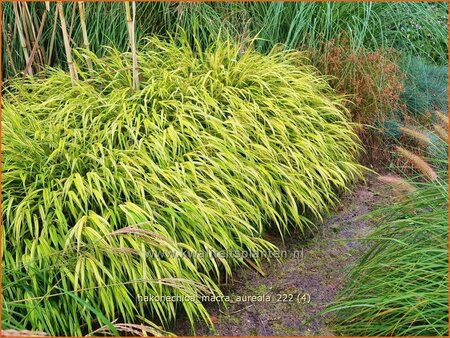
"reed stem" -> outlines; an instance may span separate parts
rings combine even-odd
[[[80,18],[81,27],[83,36],[83,40],[85,49],[90,50],[90,45],[87,33],[86,21],[85,14],[85,10],[84,1],[83,1],[78,2],[78,3]],[[93,66],[91,58],[87,55],[86,54],[85,59],[90,73],[94,72],[93,71]]]
[[[30,58],[27,47],[23,29],[19,14],[18,7],[18,3],[14,2],[13,3],[13,9],[15,16],[15,21],[21,45],[24,55],[26,64],[28,63]],[[33,73],[31,67],[27,69],[28,75],[33,75]]]
[[[43,30],[47,15],[47,11],[44,11],[42,17],[40,26],[31,53],[29,61],[27,62],[23,76],[25,77],[27,72],[28,72],[28,69],[31,69],[31,66],[33,62],[34,58],[35,55],[38,50],[39,46],[39,41],[42,35]]]
[[[35,26],[38,27],[37,16],[38,15],[34,15],[34,19],[33,21],[33,17],[30,12],[30,11],[26,2],[22,3],[22,8],[24,12],[24,17],[25,21],[29,21],[27,25],[29,30],[30,40],[30,50],[32,51],[38,38],[36,32]],[[39,60],[38,61],[39,63],[43,63],[44,61],[41,49],[39,49],[39,45],[38,44],[38,49],[34,52],[38,54],[37,55]],[[31,54],[30,57],[31,59]]]
[[[60,18],[63,37],[65,48],[67,61],[73,85],[78,78],[78,75],[74,66],[72,57],[72,53],[70,45],[70,39],[68,35],[66,22],[64,14],[62,2],[58,0],[57,5],[57,6]]]
[[[31,41],[30,32],[27,22],[26,17],[26,13],[24,8],[24,4],[20,1],[18,1],[18,11],[20,15],[20,18],[22,26],[23,34],[24,32],[25,44],[26,46],[28,51],[30,52],[32,48],[32,44],[29,42]]]
[[[51,36],[49,49],[47,57],[47,65],[51,65],[51,60],[55,38],[56,33],[57,23],[59,15],[58,14],[58,10],[56,10],[53,25],[52,32]]]
[[[139,90],[139,76],[137,58],[136,48],[135,41],[135,25],[136,9],[136,5],[134,1],[132,3],[132,14],[128,0],[125,4],[126,15],[127,19],[129,36],[130,40],[130,45],[132,56],[132,86],[133,90]]]

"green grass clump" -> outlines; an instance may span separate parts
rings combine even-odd
[[[112,49],[106,58],[98,58],[93,54],[94,71],[90,74],[77,64],[80,80],[72,86],[70,76],[60,69],[49,69],[45,75],[9,82],[3,100],[3,187],[2,194],[3,324],[5,328],[27,328],[55,335],[78,335],[91,332],[100,326],[114,329],[113,320],[118,318],[125,323],[136,323],[148,318],[167,326],[182,308],[193,322],[196,317],[209,322],[208,314],[200,302],[138,302],[137,296],[172,296],[221,295],[217,282],[224,275],[231,275],[233,265],[245,263],[242,256],[223,256],[223,252],[273,250],[273,245],[261,238],[266,227],[277,227],[282,235],[291,227],[308,228],[337,201],[339,195],[359,174],[361,167],[354,161],[359,148],[355,134],[338,97],[330,89],[325,78],[317,77],[314,68],[302,64],[302,53],[273,51],[264,57],[250,48],[244,52],[236,43],[215,41],[206,51],[191,47],[184,39],[166,42],[151,38],[138,54],[141,90],[131,91],[131,56]]]
[[[259,36],[263,39],[260,45],[261,49],[269,48],[275,43],[283,43],[290,48],[296,48],[300,45],[309,48],[314,48],[324,41],[336,39],[344,32],[349,36],[351,44],[355,51],[362,47],[369,49],[386,48],[395,48],[401,50],[407,54],[420,55],[429,60],[440,63],[446,63],[448,46],[447,15],[448,5],[443,3],[434,4],[423,2],[419,3],[393,2],[361,2],[357,3],[337,2],[256,2],[248,5],[251,22],[251,28],[254,33],[260,32]]]
[[[339,334],[351,336],[448,336],[448,170],[448,160],[436,158],[431,162],[436,169],[446,163],[445,168],[441,168],[436,179],[431,169],[418,161],[416,156],[406,155],[434,180],[426,182],[421,179],[414,183],[405,180],[388,178],[391,183],[411,191],[404,194],[401,200],[394,204],[377,210],[373,215],[382,224],[367,238],[375,242],[348,276],[348,282],[338,298],[330,305],[327,311],[336,311],[334,330]],[[444,142],[440,142],[441,147],[448,149]]]

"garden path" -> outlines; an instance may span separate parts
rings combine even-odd
[[[358,185],[351,193],[344,197],[340,205],[333,215],[325,219],[317,232],[305,240],[301,240],[302,236],[299,232],[294,232],[283,242],[277,235],[267,235],[267,239],[286,252],[285,257],[279,263],[275,259],[263,263],[264,276],[254,269],[246,268],[238,269],[233,276],[233,279],[223,286],[223,291],[233,302],[229,302],[227,309],[214,303],[206,305],[216,326],[213,330],[199,323],[194,334],[187,320],[180,318],[172,331],[177,335],[202,336],[208,335],[245,336],[306,336],[315,335],[326,336],[333,335],[329,327],[331,315],[323,316],[318,315],[325,305],[334,299],[343,285],[346,272],[364,251],[367,242],[357,240],[368,234],[374,226],[372,222],[364,218],[375,206],[386,203],[390,196],[388,188],[373,177],[368,177],[365,183]],[[243,297],[256,296],[256,301],[249,301]]]

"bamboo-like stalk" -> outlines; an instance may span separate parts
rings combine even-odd
[[[32,62],[33,64],[34,57],[39,46],[39,41],[42,35],[43,30],[46,19],[47,13],[47,11],[44,11],[42,17],[41,22],[33,48],[31,52],[30,58],[26,65],[24,73],[24,78],[29,68],[31,68]]]
[[[14,2],[13,3],[13,9],[15,16],[15,22],[19,36],[19,38],[24,55],[26,63],[28,63],[30,58],[27,47],[25,38],[21,21],[19,15],[18,7],[18,3]],[[33,75],[32,69],[30,67],[28,70],[28,75]]]
[[[125,4],[126,15],[127,19],[129,36],[130,40],[130,45],[132,56],[132,86],[133,90],[139,90],[139,78],[137,58],[135,42],[135,25],[136,9],[136,5],[134,1],[132,3],[132,16],[131,13],[130,6],[128,0]]]
[[[67,61],[71,78],[73,83],[78,79],[78,75],[74,66],[72,58],[72,54],[70,44],[70,39],[68,35],[66,22],[63,9],[62,3],[63,2],[59,1],[57,3],[57,7],[59,14],[61,25],[63,37],[65,48]]]
[[[22,9],[26,15],[24,15],[24,18],[28,19],[29,23],[30,37],[34,39],[36,39],[36,33],[35,28],[33,23],[33,19],[29,10],[27,2],[24,1],[21,5],[22,7]],[[35,41],[30,41],[33,42]]]
[[[53,24],[52,32],[50,41],[49,50],[47,56],[47,65],[51,65],[51,57],[52,55],[55,38],[57,23],[59,15],[58,14],[58,10],[56,10]]]
[[[134,0],[132,3],[133,18],[132,33],[133,40],[132,38],[132,44],[133,64],[134,79],[135,85],[135,89],[138,90],[139,88],[139,72],[137,59],[136,42],[135,31],[136,11],[136,3]]]
[[[78,4],[80,16],[80,20],[83,37],[84,45],[85,49],[90,50],[90,45],[87,33],[85,14],[85,12],[84,1],[79,1]],[[88,68],[91,73],[93,70],[93,66],[91,58],[87,55],[85,57]]]
[[[76,9],[77,7],[74,2],[72,9],[72,13],[69,28],[69,35],[71,38],[73,31],[73,29],[75,21]]]
[[[30,50],[32,51],[38,38],[37,37],[35,26],[38,27],[37,18],[37,16],[34,16],[34,20],[29,10],[27,2],[23,2],[22,7],[22,9],[24,13],[23,18],[24,16],[24,21],[27,22],[27,26],[29,31],[30,41]],[[44,61],[43,56],[40,49],[39,49],[34,52],[36,53],[37,51],[39,60],[38,62],[43,63]]]
[[[24,32],[25,43],[27,47],[27,50],[30,52],[32,48],[32,44],[29,42],[31,41],[30,32],[26,18],[26,13],[22,2],[18,0],[18,11],[20,15],[20,19],[22,24],[23,34]]]

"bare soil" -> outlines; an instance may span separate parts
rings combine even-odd
[[[248,268],[241,268],[236,271],[232,280],[222,287],[223,291],[230,299],[226,306],[211,302],[205,305],[210,313],[214,328],[198,322],[194,332],[187,319],[181,316],[171,331],[177,335],[188,336],[206,336],[211,335],[224,336],[333,336],[330,323],[333,315],[324,316],[319,314],[327,304],[335,299],[345,280],[346,272],[356,261],[368,245],[367,241],[357,240],[368,234],[375,225],[365,216],[378,205],[387,203],[390,198],[389,189],[372,177],[368,177],[366,182],[356,187],[353,192],[343,198],[340,205],[333,215],[324,220],[318,231],[306,240],[300,232],[294,232],[283,241],[275,234],[267,238],[284,252],[285,256],[279,261],[275,259],[263,263],[264,276],[254,269]]]

